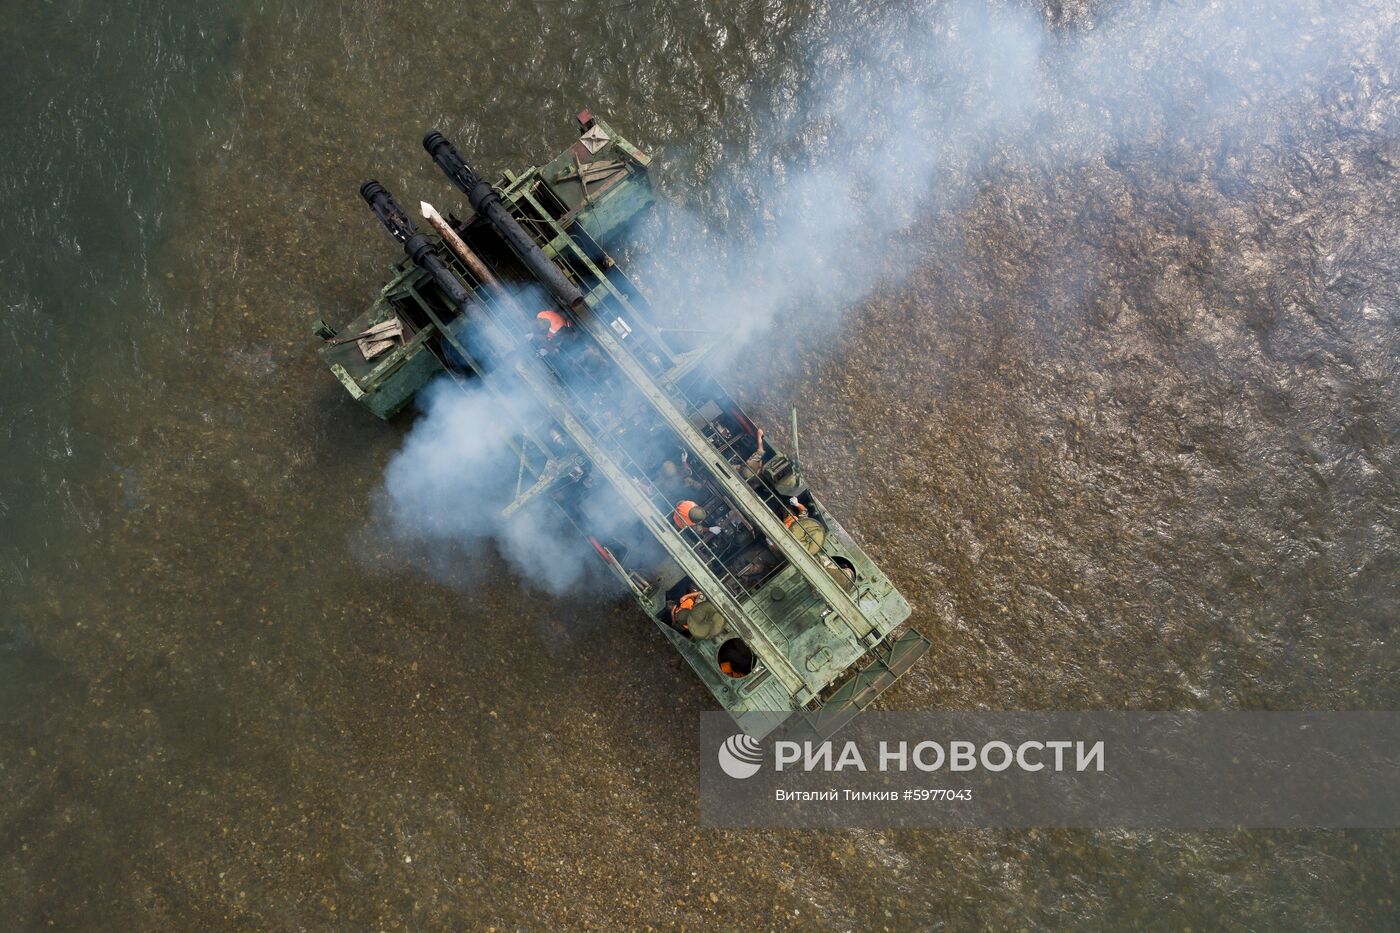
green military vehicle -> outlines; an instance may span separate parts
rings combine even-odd
[[[521,480],[507,514],[544,498],[563,512],[745,732],[759,738],[786,721],[828,736],[874,700],[924,655],[930,643],[913,628],[895,632],[911,613],[906,600],[806,486],[794,450],[774,448],[704,366],[705,348],[686,346],[659,326],[650,305],[612,259],[634,219],[654,202],[648,156],[586,110],[578,115],[579,138],[548,164],[505,175],[495,187],[482,179],[439,132],[428,133],[423,146],[468,200],[460,219],[422,205],[430,230],[422,232],[380,184],[367,181],[360,193],[406,253],[371,307],[339,331],[317,321],[322,357],[352,397],[381,418],[393,417],[435,378],[484,385],[519,432],[513,441]]]

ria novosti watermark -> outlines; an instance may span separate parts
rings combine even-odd
[[[974,771],[979,768],[991,772],[1002,772],[1014,767],[1026,772],[1075,770],[1104,770],[1105,741],[1087,742],[1055,739],[1046,741],[1030,740],[1020,742],[1015,747],[1004,741],[992,740],[980,745],[971,741],[954,740],[947,743],[947,752],[943,743],[929,740],[912,743],[906,740],[878,742],[875,770],[904,772],[912,769],[928,773],[945,769],[954,772]],[[802,771],[840,772],[848,768],[863,772],[871,770],[859,745],[854,739],[843,742],[778,740],[774,744],[774,771],[782,772],[799,763]],[[741,733],[734,738],[758,744],[754,739]]]
[[[867,713],[829,739],[792,722],[770,732],[771,719],[751,729],[764,739],[736,731],[725,713],[702,716],[701,786],[702,822],[714,826],[874,827],[878,826],[1291,827],[1400,827],[1400,713],[973,713]]]

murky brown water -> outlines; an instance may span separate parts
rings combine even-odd
[[[824,67],[820,53],[900,7],[744,2],[320,5],[288,1],[171,10],[152,2],[115,15],[72,2],[0,19],[7,57],[26,77],[5,111],[5,194],[21,207],[9,231],[4,420],[16,462],[3,488],[5,609],[0,638],[0,903],[15,927],[188,928],[694,927],[1226,926],[1378,929],[1397,924],[1398,838],[1387,832],[1131,832],[722,833],[699,830],[693,732],[708,695],[628,603],[546,597],[480,554],[495,582],[469,589],[427,579],[374,537],[369,502],[405,426],[384,427],[354,407],[316,362],[309,321],[346,318],[375,291],[393,252],[353,192],[371,174],[402,194],[451,199],[416,143],[424,127],[439,124],[491,171],[538,159],[563,144],[576,106],[590,104],[661,156],[656,177],[672,195],[723,217],[730,196],[705,184],[760,145],[766,118]],[[773,425],[798,403],[812,483],[908,595],[935,650],[885,702],[895,708],[1396,708],[1400,286],[1396,8],[1376,2],[1371,27],[1348,36],[1304,107],[1255,115],[1269,132],[1242,148],[1200,149],[1212,129],[1054,168],[1013,148],[999,154],[957,208],[930,213],[899,238],[918,261],[832,327],[796,326],[745,351],[735,392]],[[1060,31],[1093,31],[1103,15],[1069,2],[1046,13]]]

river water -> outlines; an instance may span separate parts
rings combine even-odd
[[[355,407],[316,361],[311,320],[346,321],[375,291],[394,251],[354,194],[364,177],[452,203],[416,140],[437,124],[491,173],[539,160],[568,142],[572,112],[590,105],[659,158],[654,172],[669,201],[724,226],[772,170],[770,131],[855,42],[893,46],[910,5],[759,0],[423,4],[57,0],[0,9],[4,125],[0,414],[10,456],[0,491],[0,906],[10,928],[494,928],[584,926],[871,928],[1105,926],[1380,929],[1400,922],[1400,845],[1394,832],[712,832],[697,826],[695,716],[713,702],[633,606],[604,594],[545,594],[489,553],[465,553],[460,577],[425,574],[378,530],[373,501],[406,424],[382,425]],[[1165,113],[1152,131],[1070,154],[1083,111],[1048,112],[949,173],[958,196],[910,206],[867,296],[821,322],[787,314],[737,355],[731,389],[773,426],[798,404],[811,483],[908,596],[934,650],[882,703],[888,708],[1396,708],[1400,299],[1400,8],[1375,1],[1345,30],[1312,13],[1290,35],[1328,50],[1294,75],[1245,60],[1239,72],[1294,86],[1281,106],[1264,93],[1236,109]],[[1168,36],[1179,6],[1064,3],[1020,9],[1068,48],[1092,49],[1119,16],[1161,17]],[[651,269],[687,246],[658,234]],[[1186,73],[1196,66],[1188,47],[1168,56]],[[862,186],[902,169],[873,166]]]

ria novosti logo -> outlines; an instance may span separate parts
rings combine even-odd
[[[763,758],[762,747],[759,741],[743,733],[738,733],[731,736],[722,743],[718,752],[718,760],[721,768],[730,778],[743,779],[751,777],[760,770]]]
[[[872,750],[863,751],[855,741],[846,741],[839,748],[829,740],[820,742],[780,740],[774,743],[774,771],[839,773],[847,770],[861,772],[935,772],[946,769],[954,773],[981,770],[994,773],[1013,769],[1026,772],[1105,771],[1105,742],[1101,740],[1091,743],[1066,740],[1024,741],[1016,745],[996,740],[980,743],[955,739],[945,745],[937,741],[899,742],[879,741],[876,757],[868,758]],[[747,779],[758,773],[764,760],[763,747],[758,740],[742,732],[731,735],[720,746],[717,759],[724,773],[733,779]]]

